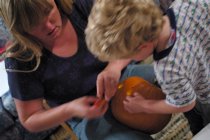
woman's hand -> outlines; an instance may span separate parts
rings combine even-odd
[[[105,69],[98,75],[97,80],[97,96],[102,99],[103,98],[107,101],[108,101],[114,96],[117,89],[117,87],[121,74],[122,69],[127,66],[130,61],[130,59],[126,59],[124,60],[120,60],[109,62],[109,63]]]
[[[100,117],[104,115],[108,108],[108,104],[109,103],[105,102],[104,103],[99,105],[95,105],[95,104],[98,100],[98,98],[93,96],[85,96],[74,100],[71,102],[70,103],[72,107],[73,111],[73,116],[81,118],[92,119]]]
[[[117,89],[117,86],[121,75],[121,71],[109,68],[107,68],[104,70],[98,75],[97,80],[97,96],[102,99],[103,98],[107,101],[109,101],[114,95]]]

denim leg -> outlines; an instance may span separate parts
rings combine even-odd
[[[153,65],[151,64],[131,64],[127,66],[127,67],[122,74],[120,81],[121,81],[129,77],[134,76],[138,76],[153,84],[154,83],[156,78],[155,79],[155,74]]]
[[[111,108],[109,108],[105,115],[100,118],[95,119],[91,120],[81,119],[83,120],[75,120],[75,119],[68,122],[72,127],[73,130],[80,140],[152,140],[152,137],[148,134],[142,133],[144,132],[137,131],[126,126],[117,121],[113,116],[111,110]],[[130,64],[124,71],[122,75],[121,80],[123,80],[131,76],[139,76],[152,83],[154,83],[155,76],[153,67],[154,66],[150,65]]]
[[[152,137],[148,134],[142,133],[144,132],[137,131],[126,126],[118,122],[113,116],[111,112],[111,109],[109,109],[103,117],[91,120],[89,120],[83,119],[82,121],[78,122],[78,124],[73,126],[72,128],[80,140],[152,140]]]

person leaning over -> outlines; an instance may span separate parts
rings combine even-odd
[[[201,130],[204,126],[210,122],[210,40],[210,16],[209,12],[210,6],[210,0],[204,0],[200,1],[194,0],[175,0],[164,16],[161,11],[157,5],[156,6],[152,0],[97,0],[91,12],[86,30],[86,41],[89,49],[98,59],[105,61],[113,61],[113,60],[129,58],[136,60],[143,60],[153,54],[155,75],[163,91],[166,95],[166,99],[162,100],[147,100],[138,94],[132,97],[128,96],[124,102],[125,109],[131,113],[137,113],[141,112],[152,113],[171,113],[184,112],[190,124],[191,131],[195,134]]]

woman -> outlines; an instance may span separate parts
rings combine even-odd
[[[93,104],[99,99],[95,96],[97,83],[97,96],[100,98],[104,97],[107,102],[111,99],[115,92],[117,83],[121,75],[121,71],[129,62],[129,60],[118,61],[114,61],[108,64],[101,62],[89,53],[86,47],[84,32],[87,22],[87,18],[93,3],[91,0],[75,0],[77,1],[66,0],[0,0],[1,15],[3,18],[13,37],[12,43],[7,49],[6,69],[8,74],[9,86],[16,105],[19,118],[23,126],[32,132],[36,132],[48,129],[56,126],[65,121],[69,123],[79,139],[120,139],[126,139],[130,138],[137,139],[151,139],[149,136],[122,126],[114,120],[109,111],[105,114],[108,108],[108,103],[106,103],[98,107]],[[46,111],[42,105],[43,99],[46,99],[52,108]]]

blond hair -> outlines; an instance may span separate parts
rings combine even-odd
[[[72,10],[72,7],[74,0],[60,0],[61,6],[61,7],[66,14],[70,15]]]
[[[87,27],[85,31],[86,35],[86,40],[88,48],[93,54],[101,60],[106,61],[112,60],[116,59],[127,58],[136,53],[135,49],[145,42],[151,41],[157,38],[162,28],[163,20],[161,11],[157,5],[155,4],[153,0],[96,0],[92,9],[89,19]]]
[[[0,0],[0,15],[3,19],[5,24],[10,32],[12,36],[12,40],[6,51],[6,57],[12,57],[21,61],[30,61],[34,59],[35,58],[37,63],[35,67],[31,70],[30,71],[14,70],[9,69],[8,71],[25,72],[30,72],[35,71],[38,67],[40,63],[40,59],[42,55],[42,48],[43,46],[41,42],[34,37],[28,34],[28,31],[30,31],[32,27],[36,26],[44,17],[48,15],[50,10],[52,9],[52,5],[49,2],[49,0]],[[71,11],[72,3],[73,0],[61,0],[60,2],[62,6],[62,9],[64,6],[65,10],[63,11]],[[69,8],[69,10],[66,9]]]

